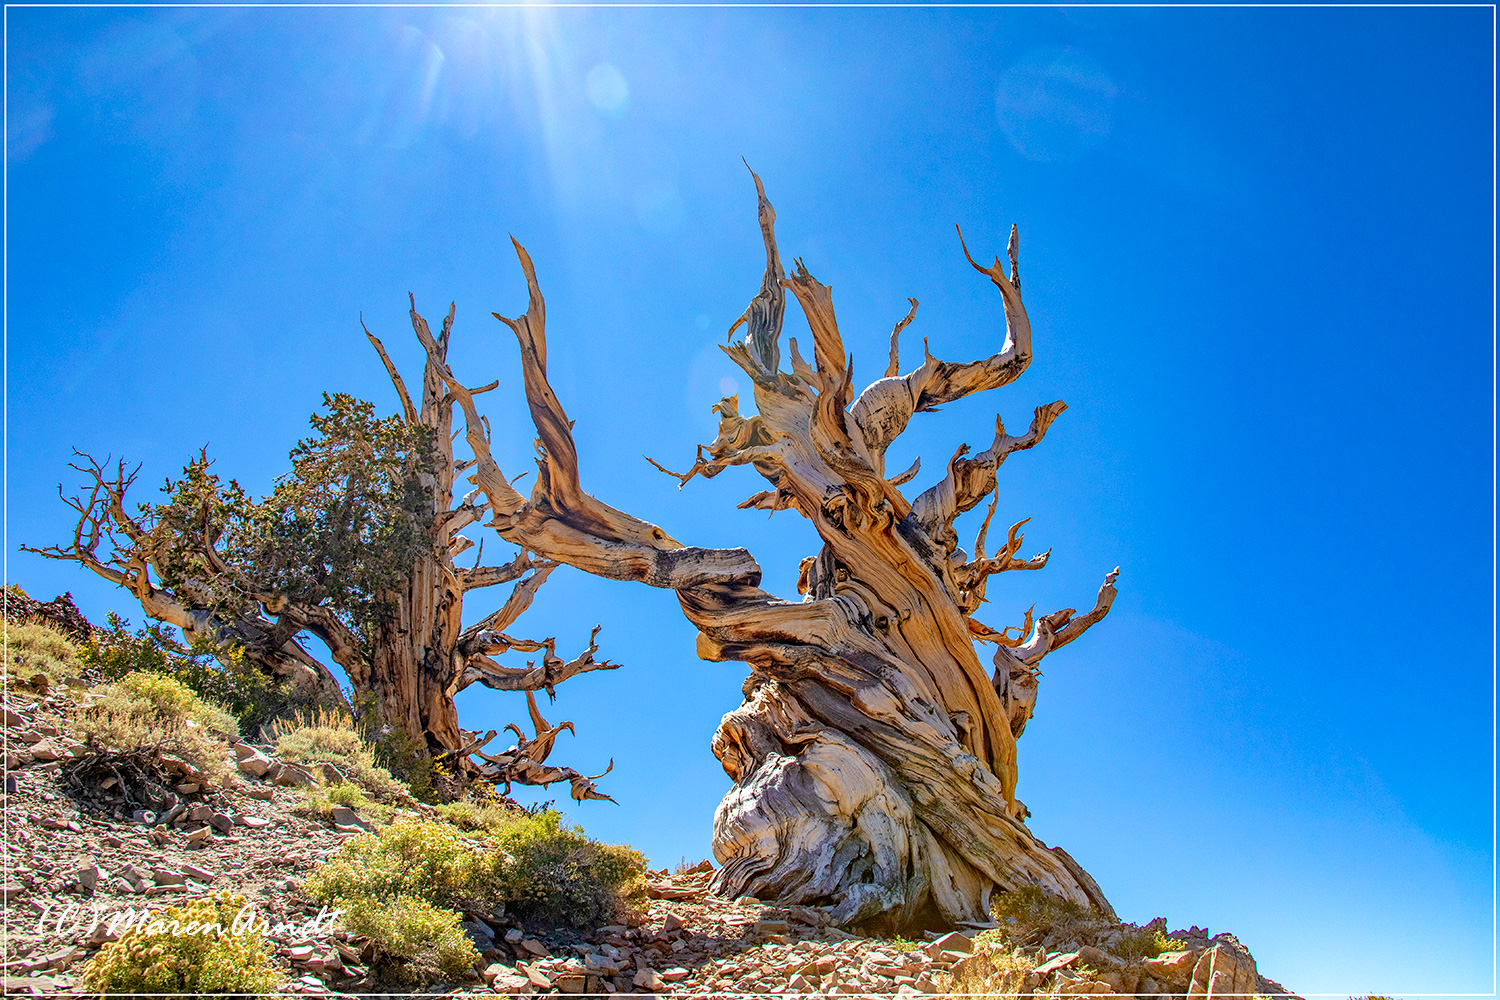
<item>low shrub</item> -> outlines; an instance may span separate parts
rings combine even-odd
[[[923,949],[927,942],[917,940],[901,935],[882,938],[883,948],[898,953],[904,953]]]
[[[1019,997],[1027,992],[1026,978],[1036,964],[1035,954],[980,935],[974,943],[974,957],[964,962],[960,970],[947,985],[952,995],[995,998]]]
[[[352,717],[338,710],[322,708],[296,718],[275,720],[268,728],[275,745],[274,754],[279,761],[307,766],[316,773],[325,764],[331,765],[349,782],[354,782],[378,800],[389,801],[402,796],[407,790],[388,770],[376,763],[374,750],[356,729]]]
[[[5,663],[5,672],[9,683],[40,691],[78,682],[83,671],[78,659],[78,649],[66,636],[51,626],[38,623],[13,624],[7,621],[5,633],[7,657]]]
[[[112,612],[107,615],[107,627],[96,629],[92,638],[79,649],[80,662],[97,670],[103,680],[115,680],[133,672],[152,672],[172,677],[209,701],[220,704],[232,713],[245,731],[254,732],[272,718],[287,711],[296,701],[290,685],[271,677],[246,660],[238,647],[222,647],[202,639],[187,646],[173,638],[163,624],[151,623],[132,632],[129,621]]]
[[[478,960],[460,927],[460,911],[486,912],[501,904],[510,912],[532,922],[586,926],[607,922],[627,907],[644,902],[645,857],[630,848],[602,844],[586,837],[580,828],[563,826],[556,812],[533,813],[481,800],[439,806],[439,814],[454,822],[401,818],[376,833],[354,838],[314,871],[304,887],[309,898],[343,909],[346,928],[374,942],[391,975],[399,975],[404,962],[418,979],[453,974]],[[335,785],[322,791],[330,802],[336,796],[353,806],[358,790]]]
[[[423,898],[399,896],[384,900],[361,896],[340,901],[343,923],[350,931],[374,944],[376,954],[371,966],[384,978],[407,985],[424,985],[440,979],[459,980],[472,978],[481,957],[461,926],[461,914],[435,906]]]
[[[1160,927],[1150,926],[1137,928],[1126,926],[1118,940],[1108,946],[1108,950],[1127,962],[1145,958],[1155,958],[1164,952],[1185,949],[1187,945],[1184,940],[1168,937]]]
[[[134,701],[145,704],[152,711],[169,720],[198,725],[230,740],[238,740],[240,733],[237,720],[222,708],[199,697],[197,693],[181,682],[165,675],[143,672],[133,672],[119,679],[112,687]],[[107,689],[100,701],[107,700],[111,695]]]
[[[425,745],[419,743],[403,730],[384,727],[367,733],[376,762],[404,783],[413,797],[428,804],[438,804],[452,797],[457,789],[451,777],[440,764],[433,761]],[[377,718],[372,702],[360,706],[361,718]]]
[[[427,983],[438,977],[469,977],[480,956],[461,928],[461,911],[488,911],[501,901],[500,878],[510,858],[485,844],[465,839],[458,829],[442,822],[402,818],[374,834],[354,838],[314,871],[304,888],[310,898],[342,909],[345,928],[375,944],[377,972],[402,983]]]
[[[325,820],[332,820],[335,808],[340,807],[351,809],[365,819],[384,823],[395,813],[391,806],[373,801],[366,795],[362,786],[351,782],[338,782],[331,785],[306,789],[302,803],[293,808],[295,812]]]
[[[237,720],[219,707],[206,702],[184,685],[163,675],[135,671],[98,690],[91,700],[74,708],[74,729],[86,743],[100,750],[131,754],[140,754],[158,750],[172,754],[204,772],[212,780],[221,780],[227,773],[220,737],[232,739],[238,738]]]
[[[375,834],[355,837],[312,873],[305,886],[309,897],[324,903],[365,898],[386,902],[400,896],[421,899],[435,906],[460,910],[488,911],[502,900],[502,887],[509,860],[504,853],[464,839],[459,830],[445,823],[409,818],[400,819]]]
[[[1087,907],[1068,899],[1048,893],[1037,886],[1029,885],[1015,889],[997,893],[994,898],[991,910],[996,919],[1012,918],[1023,924],[1039,927],[1087,920],[1091,915]]]
[[[1100,949],[1129,964],[1187,947],[1185,941],[1167,936],[1165,918],[1158,918],[1143,926],[1120,922],[1085,905],[1051,894],[1036,886],[1027,886],[997,894],[990,909],[999,927],[983,934],[979,939],[991,939],[1004,946],[1020,946],[1033,951],[1039,948],[1046,953],[1075,951],[1085,944]]]
[[[503,803],[496,799],[468,799],[437,805],[435,812],[443,820],[465,830],[478,831],[496,830],[506,826],[525,814],[525,809]]]
[[[102,994],[194,995],[228,993],[264,997],[277,993],[283,979],[271,963],[259,932],[234,926],[235,917],[245,900],[224,894],[168,908],[148,922],[126,933],[119,941],[106,944],[84,967],[82,978],[87,989]]]
[[[641,905],[645,897],[646,858],[630,847],[605,844],[588,838],[580,827],[565,827],[558,812],[520,813],[482,835],[515,859],[501,875],[500,881],[507,910],[527,920],[556,925],[567,924],[577,927],[606,923],[631,906]]]

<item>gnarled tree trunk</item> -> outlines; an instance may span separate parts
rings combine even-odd
[[[399,395],[407,423],[431,429],[434,451],[429,487],[431,547],[413,563],[402,585],[385,596],[391,611],[366,649],[354,650],[342,659],[357,692],[367,693],[386,723],[422,742],[429,750],[490,781],[538,784],[570,780],[574,799],[609,798],[594,789],[591,778],[568,768],[544,767],[556,733],[548,737],[532,693],[540,689],[554,694],[555,685],[579,673],[619,666],[606,660],[595,660],[597,627],[583,653],[567,663],[555,654],[555,639],[535,640],[510,637],[504,632],[526,609],[558,563],[533,559],[525,547],[509,565],[458,567],[454,558],[474,544],[459,531],[480,519],[487,507],[474,489],[455,508],[453,486],[456,475],[475,462],[455,460],[452,445],[453,396],[442,378],[455,312],[451,306],[436,337],[412,304],[409,318],[427,356],[419,410],[379,339],[365,331],[383,362]],[[476,733],[459,728],[454,696],[475,681],[498,691],[525,691],[537,736],[530,741],[517,729],[518,744],[495,756],[482,752],[498,732]],[[465,629],[462,625],[463,600],[468,591],[516,581],[508,600],[493,613]],[[493,657],[511,651],[543,653],[541,663],[519,668],[502,666]],[[494,388],[495,383],[477,390],[463,390],[467,396]],[[469,757],[476,754],[484,762],[476,765]]]
[[[995,442],[977,456],[959,448],[941,482],[909,502],[899,488],[917,469],[888,478],[884,453],[915,413],[1016,379],[1032,358],[1030,328],[1019,294],[1014,229],[1009,277],[1000,263],[980,268],[1002,295],[1008,331],[1001,351],[975,363],[947,363],[928,356],[909,375],[898,375],[898,336],[913,314],[896,324],[887,376],[853,397],[851,370],[835,320],[831,293],[799,264],[786,278],[774,237],[774,213],[756,177],[767,263],[761,291],[735,326],[748,325],[747,339],[724,349],[752,380],[757,415],[742,417],[735,396],[718,403],[719,434],[680,481],[749,464],[772,485],[740,506],[799,512],[814,524],[824,547],[802,563],[800,602],[781,599],[760,589],[761,570],[745,550],[686,547],[655,526],[606,505],[582,490],[570,421],[547,380],[544,304],[529,255],[515,245],[531,293],[527,313],[504,321],[518,337],[528,403],[539,434],[539,475],[529,499],[515,491],[491,457],[486,429],[471,398],[443,363],[440,369],[464,416],[477,463],[470,480],[484,491],[499,535],[544,557],[603,576],[675,589],[686,617],[700,630],[696,649],[703,659],[749,663],[744,705],[723,718],[712,747],[734,784],[714,820],[715,891],[797,903],[831,903],[840,923],[901,927],[987,921],[991,891],[1032,885],[1111,914],[1095,881],[1062,850],[1047,847],[1025,827],[1026,809],[1016,798],[1016,744],[1034,705],[1038,661],[1106,615],[1114,596],[1114,572],[1108,575],[1092,612],[1074,619],[1072,609],[1028,621],[1015,638],[974,620],[989,575],[1044,566],[1047,555],[1018,559],[1020,522],[992,558],[983,553],[988,517],[972,557],[958,547],[953,521],[994,491],[996,470],[1010,453],[1038,443],[1064,404],[1040,406],[1027,433],[1012,438],[997,419]],[[790,340],[790,372],[781,370],[780,335],[786,289],[794,293],[814,336],[812,365]],[[976,640],[996,645],[991,673],[978,660]]]

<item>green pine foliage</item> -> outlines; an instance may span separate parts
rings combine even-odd
[[[431,519],[431,498],[419,479],[436,459],[430,428],[409,426],[402,417],[376,418],[373,404],[344,394],[324,394],[324,412],[311,415],[312,437],[299,441],[291,453],[292,469],[257,507],[253,521],[258,543],[247,554],[256,566],[257,578],[302,604],[326,603],[358,633],[367,635],[387,614],[379,595],[404,580],[411,565],[433,543],[425,526]]]
[[[244,613],[245,598],[236,578],[252,580],[257,589],[280,594],[299,604],[326,606],[357,634],[369,637],[388,611],[379,596],[402,582],[414,559],[433,543],[421,524],[431,517],[431,497],[420,480],[435,459],[430,428],[408,426],[402,417],[376,418],[373,404],[344,394],[324,394],[324,411],[310,416],[313,435],[298,442],[290,454],[292,468],[266,497],[256,500],[234,480],[222,480],[203,453],[163,488],[168,500],[149,509],[155,562],[163,587],[192,607],[208,609],[228,621]],[[213,549],[212,559],[203,552],[205,544]]]

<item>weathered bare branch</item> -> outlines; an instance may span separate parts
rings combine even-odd
[[[579,674],[593,671],[618,669],[621,665],[608,660],[596,661],[592,655],[599,650],[596,641],[600,626],[594,626],[588,648],[572,660],[565,662],[555,654],[555,639],[538,640],[519,640],[498,632],[486,632],[480,638],[490,640],[479,649],[469,654],[468,664],[455,689],[460,690],[475,682],[495,690],[508,691],[527,691],[546,690],[550,697],[555,697],[555,686]],[[529,661],[526,668],[505,667],[490,657],[510,650],[527,651],[542,650],[544,654],[541,665]]]
[[[831,288],[821,283],[809,273],[802,259],[798,258],[794,262],[795,270],[790,277],[782,279],[782,285],[792,291],[799,301],[813,337],[814,347],[814,364],[820,383],[817,387],[822,392],[836,391],[843,387],[848,366],[848,360],[837,324],[832,303]]]
[[[989,269],[975,264],[964,246],[964,255],[976,269],[988,276],[1001,293],[1007,325],[1006,337],[1001,350],[988,358],[966,363],[942,362],[933,357],[924,344],[924,364],[906,376],[882,378],[865,389],[850,411],[878,468],[883,469],[884,451],[904,431],[914,412],[933,409],[973,393],[1004,386],[1024,372],[1031,359],[1031,327],[1019,294],[1019,286],[1005,275],[998,259]],[[1019,232],[1013,226],[1010,250],[1014,274]]]
[[[362,328],[384,365],[401,401],[403,412],[409,425],[416,425],[419,421],[419,416],[400,374],[390,359],[382,343],[365,325],[361,314],[360,320]]]
[[[951,460],[944,480],[921,494],[912,504],[912,510],[928,535],[952,552],[958,540],[952,529],[953,520],[976,505],[996,488],[996,471],[1009,455],[1017,451],[1029,449],[1041,441],[1053,421],[1067,408],[1065,403],[1057,401],[1036,408],[1029,429],[1019,437],[1011,437],[1006,433],[1002,419],[997,416],[995,437],[991,447],[971,458],[964,458],[968,451],[967,445],[960,447]]]
[[[725,397],[712,407],[713,412],[720,414],[719,430],[715,441],[706,448],[700,445],[693,466],[685,473],[677,474],[649,457],[645,459],[658,470],[679,480],[679,488],[698,475],[711,479],[728,467],[757,463],[769,465],[779,464],[781,456],[775,437],[765,429],[763,421],[756,415],[746,419],[738,413],[738,395]]]
[[[757,191],[758,204],[757,213],[767,257],[765,272],[761,290],[727,332],[730,337],[741,324],[749,324],[745,345],[746,357],[753,367],[747,370],[755,377],[773,382],[779,369],[779,339],[785,311],[785,294],[781,284],[784,275],[774,234],[775,211],[766,195],[761,179],[750,169]]]
[[[921,461],[919,456],[906,470],[888,479],[887,482],[892,486],[900,486],[912,480],[919,473]]]
[[[957,603],[964,614],[972,614],[984,600],[988,577],[1012,570],[1038,570],[1044,568],[1050,556],[1050,550],[1028,559],[1017,559],[1016,555],[1025,537],[1019,531],[1031,518],[1017,522],[1009,530],[1006,542],[994,557],[985,557],[985,541],[989,525],[998,503],[998,492],[992,500],[981,528],[976,538],[974,558],[965,562],[961,558],[953,568],[953,577],[958,587]],[[955,556],[962,556],[962,550],[955,550]]]
[[[1118,594],[1115,585],[1119,572],[1118,567],[1107,574],[1098,594],[1095,607],[1089,612],[1075,619],[1073,608],[1038,617],[1032,636],[1015,651],[1019,659],[1028,664],[1035,664],[1051,652],[1069,643],[1106,616]]]
[[[795,496],[790,492],[782,490],[759,491],[736,506],[740,509],[760,509],[772,512],[789,509],[798,509]]]
[[[452,325],[455,317],[456,304],[452,303],[444,319],[438,336],[434,338],[424,318],[416,312],[413,294],[409,294],[409,316],[414,331],[425,348],[430,344],[429,363],[424,367],[423,396],[420,418],[425,425],[440,430],[446,435],[451,419],[451,401],[448,397],[443,380],[435,364],[445,363]]]
[[[515,732],[518,740],[516,745],[501,753],[492,755],[480,752],[476,748],[464,752],[477,754],[484,762],[478,772],[488,780],[504,785],[508,795],[512,783],[545,787],[564,780],[570,781],[572,798],[580,802],[591,799],[613,801],[611,797],[597,791],[593,782],[612,771],[614,760],[600,775],[586,776],[571,768],[545,765],[556,738],[562,731],[574,732],[573,724],[566,721],[553,728],[541,714],[532,692],[527,690],[527,700],[535,736],[528,739],[516,725],[508,725],[506,729]]]
[[[537,587],[558,564],[545,560],[533,560],[529,552],[522,550],[510,563],[494,566],[480,566],[456,571],[464,591],[492,586],[518,580],[528,572],[535,571],[540,575],[535,585]],[[508,626],[525,607],[517,609],[514,615],[503,624],[486,626],[503,629]]]
[[[474,489],[464,496],[459,506],[437,515],[433,529],[436,537],[440,538],[461,530],[470,524],[477,523],[487,508],[487,503],[474,503],[481,491]],[[454,476],[473,463],[454,463]]]
[[[1116,595],[1115,581],[1119,572],[1117,568],[1107,575],[1098,595],[1095,608],[1086,615],[1073,619],[1074,609],[1067,609],[1037,618],[1033,626],[1031,611],[1027,612],[1024,631],[1031,633],[1021,643],[1000,639],[994,658],[993,685],[1005,709],[1011,731],[1019,739],[1032,715],[1037,697],[1040,672],[1038,665],[1044,656],[1076,638],[1107,615]]]
[[[1032,631],[1034,607],[1028,609],[1025,614],[1023,624],[1019,626],[1008,626],[998,631],[972,618],[967,619],[969,631],[977,641],[986,642],[1014,649],[1025,641],[1026,636]],[[1019,632],[1015,638],[1008,635],[1013,628]]]
[[[910,308],[906,316],[895,325],[890,336],[889,360],[885,375],[888,378],[899,375],[899,337],[902,331],[913,321],[919,304],[917,299],[908,297]]]
[[[630,516],[581,491],[571,423],[548,383],[546,372],[545,310],[529,254],[513,240],[532,297],[525,316],[513,320],[493,314],[513,330],[520,345],[524,385],[540,440],[537,481],[530,500],[523,498],[503,475],[491,454],[487,425],[477,411],[470,392],[454,377],[429,334],[417,333],[428,351],[430,366],[439,373],[465,414],[465,433],[477,463],[469,480],[484,491],[493,516],[490,523],[502,536],[544,557],[612,578],[638,580],[655,586],[679,589],[711,582],[753,586],[759,582],[760,569],[744,550],[710,550],[685,547],[655,525]]]

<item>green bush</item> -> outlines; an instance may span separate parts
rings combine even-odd
[[[134,699],[145,704],[153,711],[167,719],[200,726],[231,740],[238,740],[240,733],[237,720],[222,708],[206,701],[181,682],[165,675],[141,672],[126,674],[112,686]]]
[[[62,633],[47,625],[36,623],[13,624],[6,621],[5,632],[7,652],[5,671],[9,682],[35,689],[45,689],[77,682],[82,671],[76,646]]]
[[[270,677],[245,659],[239,647],[220,647],[203,639],[186,646],[172,638],[164,625],[151,623],[131,633],[129,621],[112,612],[107,615],[108,628],[97,629],[93,637],[78,650],[81,663],[97,669],[103,680],[115,680],[132,672],[149,672],[169,675],[208,700],[222,705],[234,715],[245,731],[254,732],[273,717],[288,710],[295,700],[290,685]]]
[[[1179,939],[1169,937],[1158,927],[1145,927],[1143,928],[1126,928],[1117,941],[1110,945],[1108,950],[1127,962],[1145,958],[1154,958],[1168,951],[1181,950],[1186,948],[1186,942]]]
[[[469,799],[438,805],[435,811],[441,819],[465,830],[482,831],[498,829],[506,826],[525,814],[523,810],[494,799],[479,800]]]
[[[343,909],[343,924],[358,936],[369,939],[377,949],[376,969],[385,977],[408,983],[426,983],[440,976],[469,977],[479,956],[461,928],[461,910],[488,911],[500,903],[500,877],[510,861],[503,852],[465,840],[458,829],[442,822],[401,818],[378,833],[354,838],[314,871],[304,887],[310,898]]]
[[[219,707],[203,701],[198,695],[177,681],[160,674],[134,672],[98,690],[94,698],[74,709],[74,729],[88,744],[104,750],[126,753],[148,753],[159,750],[175,755],[204,772],[212,780],[221,780],[227,772],[220,737],[237,739],[239,726],[234,718]]]
[[[1045,892],[1041,887],[1029,885],[1015,889],[997,893],[992,904],[992,913],[997,919],[1012,918],[1022,923],[1034,926],[1045,926],[1087,919],[1090,915],[1087,907],[1067,899]]]
[[[640,904],[646,898],[644,877],[647,867],[644,856],[630,847],[604,844],[586,837],[581,828],[563,826],[558,812],[548,811],[520,814],[483,834],[486,840],[505,850],[515,861],[500,875],[506,910],[528,920],[579,927],[610,921],[626,908]]]
[[[429,820],[399,819],[376,834],[355,838],[315,871],[306,884],[309,896],[324,903],[364,897],[385,901],[401,895],[423,899],[436,906],[483,912],[499,904],[523,919],[554,925],[588,926],[608,921],[644,901],[646,861],[640,853],[630,848],[600,843],[585,836],[581,828],[564,826],[558,813],[513,811],[501,816],[501,807],[446,806],[448,815],[477,821],[472,840],[451,824]]]
[[[448,776],[433,762],[426,746],[419,743],[402,729],[386,729],[373,732],[370,743],[376,762],[405,783],[411,795],[422,802],[437,804],[453,791]],[[356,708],[361,719],[379,719],[372,698]]]
[[[392,807],[373,801],[367,797],[362,786],[351,782],[339,782],[323,787],[306,788],[302,804],[294,808],[297,813],[331,821],[335,807],[345,807],[354,811],[366,820],[385,821],[393,815]]]
[[[229,993],[268,996],[278,992],[282,978],[272,965],[258,932],[232,933],[236,914],[244,904],[243,899],[223,894],[166,909],[146,924],[125,934],[119,941],[106,944],[83,968],[83,983],[89,990],[102,994],[148,994],[152,995]]]
[[[304,765],[317,773],[323,764],[331,764],[348,781],[356,783],[380,801],[400,797],[407,790],[387,770],[376,763],[373,749],[355,728],[353,720],[346,713],[330,709],[321,709],[296,719],[276,719],[269,728],[274,741],[276,758],[284,762]]]
[[[384,978],[409,985],[424,985],[442,978],[457,980],[472,978],[481,956],[463,930],[459,913],[435,906],[422,898],[399,896],[385,900],[362,896],[340,900],[344,925],[355,934],[375,945],[376,956],[371,966]]]
[[[486,850],[466,841],[457,829],[444,823],[409,818],[399,820],[375,834],[357,837],[342,846],[338,852],[314,871],[305,885],[310,897],[324,903],[362,898],[387,901],[400,897],[418,898],[438,907],[486,912],[502,900],[501,887],[509,859],[499,850]]]

